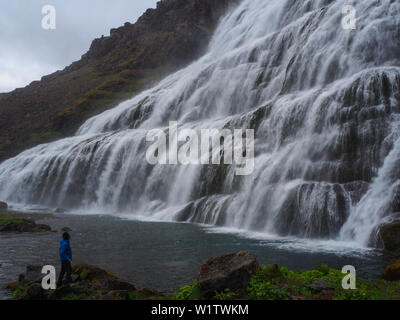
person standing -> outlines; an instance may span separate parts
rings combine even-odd
[[[71,283],[72,281],[71,277],[72,269],[71,263],[72,261],[72,252],[70,244],[71,235],[67,232],[64,232],[61,240],[60,241],[60,245],[59,252],[61,263],[61,271],[58,280],[57,285],[58,287],[62,285],[64,276],[66,273],[66,283]]]

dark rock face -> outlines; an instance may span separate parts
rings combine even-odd
[[[400,258],[399,260],[393,261],[385,270],[382,276],[383,279],[389,281],[400,281]]]
[[[199,287],[206,299],[214,298],[215,292],[221,292],[228,288],[234,292],[243,294],[246,292],[247,286],[251,276],[259,267],[259,265],[254,255],[245,251],[240,251],[235,253],[216,258],[212,258],[203,263],[201,267],[198,282]]]
[[[15,155],[21,151],[41,143],[52,141],[73,134],[86,119],[114,106],[119,102],[129,98],[172,72],[177,70],[197,58],[203,53],[220,18],[227,10],[230,4],[235,4],[238,0],[163,0],[158,3],[157,8],[147,10],[135,24],[126,23],[123,27],[111,30],[110,35],[94,40],[89,50],[81,59],[62,70],[44,77],[39,81],[32,82],[29,86],[6,94],[0,94],[0,161]]]
[[[0,210],[7,210],[8,208],[8,204],[6,202],[0,201]]]
[[[396,252],[400,251],[400,220],[399,222],[395,222],[384,226],[380,228],[379,233],[379,237],[382,243],[385,250]]]

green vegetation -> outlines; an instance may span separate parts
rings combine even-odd
[[[309,300],[396,300],[400,299],[400,281],[394,282],[380,280],[373,282],[369,282],[359,278],[356,279],[356,290],[344,290],[342,287],[342,281],[345,275],[340,271],[332,268],[324,264],[319,266],[314,270],[301,272],[297,272],[290,270],[284,266],[270,265],[263,266],[251,277],[247,291],[247,295],[240,296],[227,289],[223,292],[216,292],[215,299],[220,300],[242,299],[259,300],[290,300],[294,299]],[[193,300],[202,299],[200,291],[196,281],[193,285],[180,288],[173,298],[181,300]],[[312,289],[312,284],[317,281],[323,281],[327,284],[328,288],[319,292]]]
[[[215,292],[214,300],[240,300],[244,299],[255,300],[400,300],[400,281],[393,281],[379,280],[371,282],[356,278],[356,290],[343,290],[342,281],[345,275],[340,271],[323,264],[313,270],[298,272],[289,269],[283,266],[271,265],[261,266],[251,277],[245,294],[240,294],[228,288],[220,292]],[[78,280],[74,282],[72,286],[65,286],[53,291],[37,291],[39,284],[10,283],[5,287],[13,292],[13,299],[28,299],[35,300],[36,298],[54,300],[95,300],[99,299],[124,300],[200,300],[204,299],[200,288],[196,280],[192,285],[185,285],[170,297],[150,289],[135,289],[132,285],[130,289],[126,289],[119,292],[117,288],[129,286],[129,284],[119,282],[117,276],[97,267],[86,265],[75,265],[73,269],[73,274],[78,275]]]
[[[178,291],[174,296],[174,299],[179,300],[196,300],[201,299],[201,292],[198,285],[197,281],[194,281],[193,285],[188,285],[181,288]]]
[[[238,296],[228,288],[221,292],[216,292],[215,295],[215,299],[218,300],[231,300],[236,298]]]
[[[85,280],[89,278],[90,272],[90,270],[88,269],[83,270],[80,274],[80,278],[81,280]]]
[[[12,295],[14,299],[17,299],[23,296],[25,292],[25,291],[18,287],[19,288],[17,288],[13,291]]]
[[[89,91],[59,112],[56,117],[56,123],[60,124],[69,121],[73,118],[83,120],[100,113],[115,106],[121,102],[131,98],[144,89],[157,81],[170,72],[167,67],[158,67],[153,69],[129,70],[125,70],[117,74],[104,77],[102,82],[94,88]]]
[[[14,224],[18,224],[22,223],[23,220],[19,218],[9,217],[4,217],[0,216],[0,226],[10,223]]]
[[[360,278],[356,279],[356,290],[344,290],[342,287],[342,282],[344,275],[341,271],[331,268],[326,265],[321,265],[315,270],[300,272],[291,271],[285,267],[281,267],[274,272],[271,272],[271,266],[264,266],[251,278],[249,289],[249,296],[251,299],[284,300],[294,297],[300,297],[304,299],[321,299],[344,300],[377,300],[400,299],[400,282],[389,282],[382,280],[374,282],[369,282],[365,281]],[[319,280],[325,281],[332,289],[324,292],[314,292],[310,287],[311,284]]]

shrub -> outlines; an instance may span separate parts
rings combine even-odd
[[[201,298],[201,294],[197,281],[194,281],[193,285],[188,285],[184,286],[177,291],[179,292],[175,294],[174,297],[177,300],[190,300],[199,299]]]
[[[214,298],[217,300],[231,300],[235,297],[235,293],[231,292],[232,291],[228,288],[221,292],[216,292]]]

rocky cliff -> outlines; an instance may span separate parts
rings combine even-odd
[[[166,75],[177,70],[197,58],[203,53],[220,18],[236,0],[164,0],[157,3],[157,9],[148,9],[135,24],[127,23],[122,27],[110,30],[110,36],[96,39],[92,42],[90,49],[81,59],[62,70],[42,78],[21,89],[17,89],[10,93],[0,94],[0,162],[30,147],[73,134],[86,119],[114,106],[119,102],[131,97],[140,91],[152,85]]]

